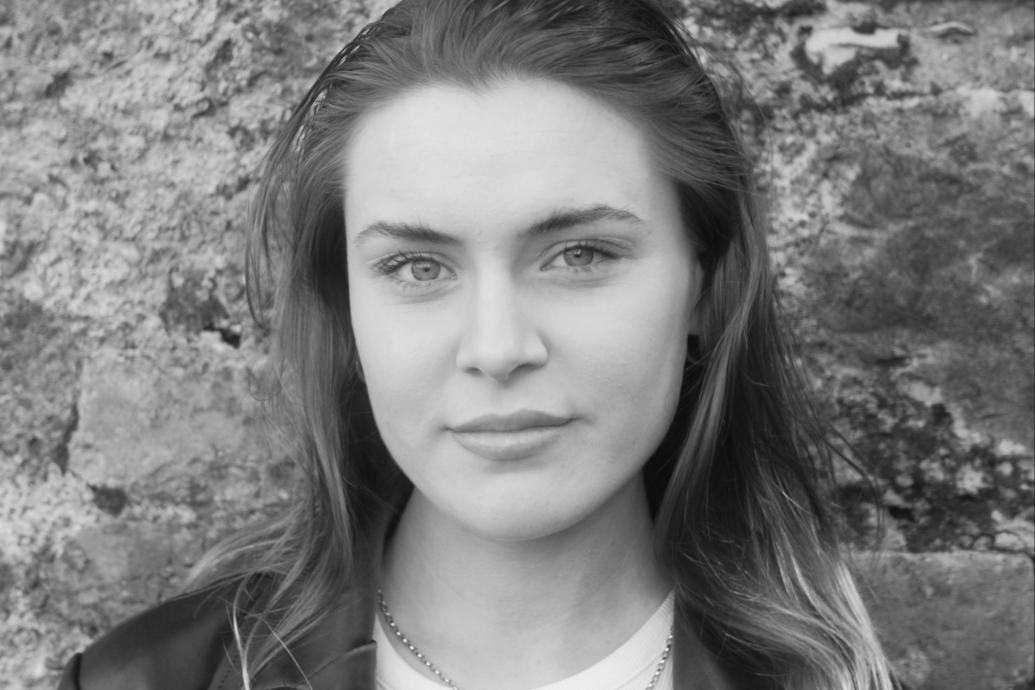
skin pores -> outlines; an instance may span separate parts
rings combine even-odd
[[[421,510],[424,519],[497,541],[534,540],[559,534],[607,511],[644,511],[640,470],[669,428],[676,405],[701,272],[680,219],[674,185],[655,169],[645,132],[607,106],[575,89],[546,80],[513,80],[478,91],[435,84],[406,92],[363,118],[345,153],[345,212],[352,325],[376,423],[387,448],[415,488],[408,510]]]

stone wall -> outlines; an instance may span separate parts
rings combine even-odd
[[[26,688],[51,688],[66,657],[125,615],[175,593],[192,561],[218,536],[283,504],[290,489],[290,465],[267,445],[249,385],[267,344],[248,319],[243,296],[242,246],[256,166],[288,109],[359,23],[380,9],[358,0],[5,0],[0,8],[0,495],[0,677]],[[1033,485],[1033,339],[1035,6],[1019,1],[672,0],[718,69],[732,59],[746,87],[737,106],[772,218],[771,244],[785,302],[805,366],[847,452],[874,475],[879,502],[849,467],[839,473],[838,495],[847,508],[846,534],[861,553],[884,548],[890,555],[860,558],[861,579],[897,669],[915,689],[1033,688]]]

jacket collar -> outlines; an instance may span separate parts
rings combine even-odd
[[[259,672],[252,690],[279,690],[285,688],[311,690],[375,690],[376,645],[371,638],[376,618],[377,589],[384,542],[392,519],[392,511],[385,510],[379,517],[378,522],[366,533],[376,535],[373,539],[362,544],[356,555],[355,571],[348,589],[340,596],[335,606],[304,636]]]

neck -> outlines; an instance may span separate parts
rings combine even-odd
[[[571,675],[603,658],[637,630],[660,604],[671,587],[656,565],[652,550],[652,527],[642,482],[636,481],[591,515],[568,529],[537,539],[503,541],[472,532],[434,508],[421,494],[414,492],[401,517],[385,555],[382,588],[398,625],[432,662],[463,687],[493,687],[506,690],[543,685]],[[428,673],[414,658],[407,659],[417,671]],[[399,645],[403,657],[413,656]]]

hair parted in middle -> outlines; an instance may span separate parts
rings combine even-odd
[[[248,268],[250,302],[259,320],[272,313],[274,387],[272,403],[286,419],[305,482],[301,500],[275,523],[230,539],[202,564],[206,582],[273,572],[280,583],[272,602],[282,613],[265,621],[287,643],[309,628],[359,565],[362,545],[376,523],[369,516],[396,504],[409,488],[377,436],[351,330],[346,265],[344,152],[361,121],[402,94],[435,84],[487,91],[505,80],[547,79],[575,88],[642,128],[649,135],[656,163],[677,189],[683,222],[704,273],[698,308],[699,334],[691,342],[676,416],[665,440],[643,470],[654,517],[657,558],[675,583],[679,624],[692,625],[718,659],[753,679],[753,687],[890,689],[886,662],[838,549],[835,531],[815,487],[827,459],[780,329],[763,227],[754,208],[751,166],[717,88],[704,69],[684,28],[651,0],[404,0],[362,31],[332,59],[292,114],[267,159],[258,190]],[[244,645],[253,668],[270,659],[272,645]]]

